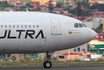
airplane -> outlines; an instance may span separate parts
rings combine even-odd
[[[12,12],[0,12],[0,54],[12,54],[30,53],[46,53],[47,60],[43,63],[43,66],[46,68],[50,68],[52,67],[52,63],[50,61],[50,57],[51,57],[50,53],[53,52],[66,49],[73,48],[77,46],[81,45],[87,42],[88,42],[96,37],[96,32],[89,28],[82,22],[76,19],[66,16],[55,14],[48,13],[36,12],[16,12],[10,11]]]

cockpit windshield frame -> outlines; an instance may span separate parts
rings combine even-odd
[[[88,27],[83,23],[75,23],[74,26],[76,28]]]
[[[82,23],[84,27],[88,27],[83,23]]]
[[[80,27],[79,26],[78,23],[75,23],[74,26],[76,28]]]
[[[79,23],[79,26],[80,28],[83,27],[83,24]]]

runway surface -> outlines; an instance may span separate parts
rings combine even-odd
[[[48,69],[46,69],[42,67],[12,67],[0,68],[0,70],[104,70],[104,66],[95,66],[97,67],[92,66],[88,67],[90,66],[83,66],[85,67],[81,66],[53,66],[52,68]]]

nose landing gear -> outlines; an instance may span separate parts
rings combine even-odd
[[[45,61],[43,64],[44,68],[51,68],[52,67],[52,63],[49,61]]]
[[[44,68],[51,68],[52,67],[52,63],[49,61],[51,57],[51,53],[50,56],[47,51],[46,56],[47,54],[47,62],[46,60],[43,64]]]

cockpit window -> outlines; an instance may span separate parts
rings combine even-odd
[[[75,23],[74,27],[77,28],[78,28],[78,23]]]
[[[83,27],[84,26],[80,23],[79,22],[79,27]]]
[[[83,26],[86,27],[88,27],[84,24],[83,22]]]

